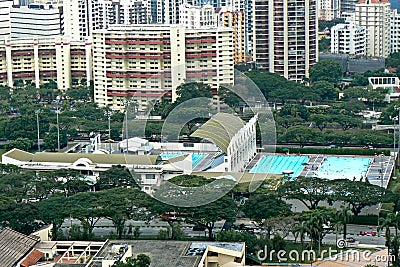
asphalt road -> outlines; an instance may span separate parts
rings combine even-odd
[[[148,223],[141,221],[135,221],[131,220],[126,222],[126,229],[130,224],[134,228],[139,225],[140,228],[140,237],[156,237],[160,230],[166,230],[168,226],[168,223],[159,219],[155,219]],[[115,233],[117,232],[111,221],[107,219],[100,219],[96,224],[94,228],[93,233],[97,236],[108,236],[111,231]],[[203,237],[208,235],[208,231],[193,231],[193,226],[185,223],[181,223],[181,227],[183,228],[185,234],[191,237]],[[80,221],[75,219],[66,219],[61,227],[64,230],[68,230],[73,225],[80,225]],[[225,222],[221,221],[215,224],[216,231],[219,231],[222,227]]]
[[[360,235],[360,231],[370,231],[368,232],[376,231],[377,227],[376,226],[350,225],[347,226],[347,237],[352,237],[357,241],[354,243],[348,243],[349,246],[384,246],[385,242],[385,238],[382,232],[377,234],[377,236],[364,236]],[[141,221],[127,221],[126,226],[132,225],[133,227],[140,226],[140,237],[156,237],[160,230],[166,230],[168,226],[168,223],[159,219],[156,219],[148,223]],[[93,232],[97,236],[108,236],[111,231],[116,232],[116,231],[110,220],[106,219],[100,219],[96,224]],[[182,222],[181,226],[187,236],[194,237],[206,237],[208,233],[207,231],[193,231],[193,226]],[[342,238],[342,233],[334,234],[336,233],[330,233],[325,235],[323,242],[324,244],[335,245],[338,239]],[[75,219],[66,219],[62,226],[62,230],[69,230],[72,224],[80,225],[80,221]],[[248,220],[241,220],[235,223],[238,225],[242,223],[247,226],[254,227],[254,224]],[[225,222],[221,221],[216,223],[215,231],[219,231]],[[294,241],[295,237],[290,233],[286,238],[286,240]],[[310,241],[306,237],[305,242]]]

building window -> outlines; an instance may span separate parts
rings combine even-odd
[[[155,174],[146,174],[146,179],[155,179]]]

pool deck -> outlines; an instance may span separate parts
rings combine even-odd
[[[352,157],[361,158],[373,158],[372,162],[368,168],[366,175],[369,182],[372,184],[387,188],[389,181],[394,169],[395,161],[395,156],[384,156],[380,155],[372,156],[346,155],[337,155],[315,154],[301,154],[300,156],[308,156],[309,160],[301,172],[299,176],[308,177],[316,177],[315,170],[318,170],[321,166],[326,157],[345,157],[354,158]],[[258,153],[250,163],[246,167],[246,172],[249,172],[257,163],[263,156],[270,156],[277,155],[281,156],[284,154]],[[288,156],[299,156],[296,154],[292,154]]]

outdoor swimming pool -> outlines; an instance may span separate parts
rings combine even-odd
[[[166,153],[161,153],[160,155],[163,161],[164,160],[165,160],[176,157],[186,154],[191,154],[192,158],[192,167],[195,167],[200,161],[204,159],[204,157],[208,154],[202,153],[191,153],[177,152],[171,153],[173,152],[168,152]]]
[[[293,170],[293,174],[292,177],[296,177],[300,175],[305,163],[307,163],[309,159],[308,156],[263,156],[257,163],[250,171],[250,173],[265,173],[278,174],[282,174],[283,171],[288,170]]]
[[[371,163],[374,158],[367,158],[345,157],[326,157],[326,158],[316,172],[316,176],[321,178],[334,179],[353,179],[354,176],[358,180],[363,176],[365,176]]]

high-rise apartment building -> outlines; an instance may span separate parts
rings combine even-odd
[[[233,28],[234,62],[235,64],[240,63],[245,61],[246,52],[245,47],[245,22],[244,13],[240,11],[225,7],[214,8],[214,7],[208,4],[203,6],[193,6],[188,4],[180,5],[179,15],[180,25],[188,29],[193,29],[208,28],[208,29],[220,27]]]
[[[343,12],[350,13],[355,12],[356,7],[356,3],[360,0],[341,0],[341,12]]]
[[[11,32],[10,17],[10,10],[13,4],[13,0],[0,0],[0,40],[5,38],[9,36]]]
[[[129,98],[137,103],[140,110],[145,110],[150,102],[157,100],[163,96],[171,96],[174,101],[176,97],[176,87],[185,82],[196,81],[209,84],[215,93],[221,84],[233,84],[234,76],[233,30],[229,28],[197,29],[186,29],[182,26],[162,25],[141,25],[125,26],[112,26],[107,30],[98,30],[93,33],[94,99],[101,107],[109,106],[115,110],[123,110],[125,106],[125,101]]]
[[[195,6],[188,4],[182,4],[179,8],[179,24],[189,29],[201,28],[205,28],[216,27],[217,23],[217,18],[216,13],[214,7],[208,4],[203,6]]]
[[[256,63],[256,67],[261,70],[276,73],[289,79],[295,81],[300,82],[308,76],[309,69],[316,63],[318,54],[317,47],[317,33],[318,25],[316,10],[317,9],[316,0],[255,0],[253,20],[254,25],[253,40],[253,59]]]
[[[391,6],[389,0],[360,0],[356,5],[355,23],[360,26],[366,29],[366,38],[367,42],[366,47],[366,52],[367,56],[376,57],[386,57],[390,54],[391,50]]]
[[[64,0],[63,4],[65,23],[65,34],[69,36],[74,40],[85,40],[85,38],[91,36],[94,30],[101,29],[107,29],[110,25],[121,24],[129,25],[130,24],[146,24],[153,21],[151,16],[152,14],[151,0],[114,0],[110,1],[106,0],[95,0],[91,1],[81,0]]]
[[[54,7],[48,4],[31,4],[27,6],[15,6],[11,8],[10,16],[11,30],[11,38],[32,37],[34,36],[39,37],[53,37],[62,35],[64,32],[62,7]]]
[[[244,13],[245,15],[245,42],[246,52],[250,54],[252,54],[253,48],[253,0],[246,0],[245,3]]]
[[[67,37],[59,37],[55,38],[16,38],[0,40],[0,84],[13,87],[15,80],[21,80],[27,83],[34,82],[37,88],[41,84],[52,80],[57,83],[59,89],[64,90],[71,87],[72,79],[79,79],[86,78],[88,86],[92,76],[92,49],[90,41],[84,42],[71,42]]]
[[[225,27],[232,28],[233,30],[234,55],[234,60],[235,64],[245,62],[246,58],[246,49],[245,30],[246,32],[245,23],[245,16],[244,12],[230,9],[225,7],[221,7],[216,10],[217,20],[217,25],[220,27]]]
[[[391,53],[400,52],[400,14],[398,10],[397,9],[393,9],[392,11],[391,20],[391,42],[392,40],[391,49]]]
[[[340,0],[317,0],[318,8],[318,19],[321,20],[328,20],[326,21],[332,20],[338,17],[340,17]]]
[[[366,52],[366,33],[365,28],[356,25],[352,20],[343,24],[337,24],[331,28],[331,53],[338,54],[344,54],[364,56]]]

